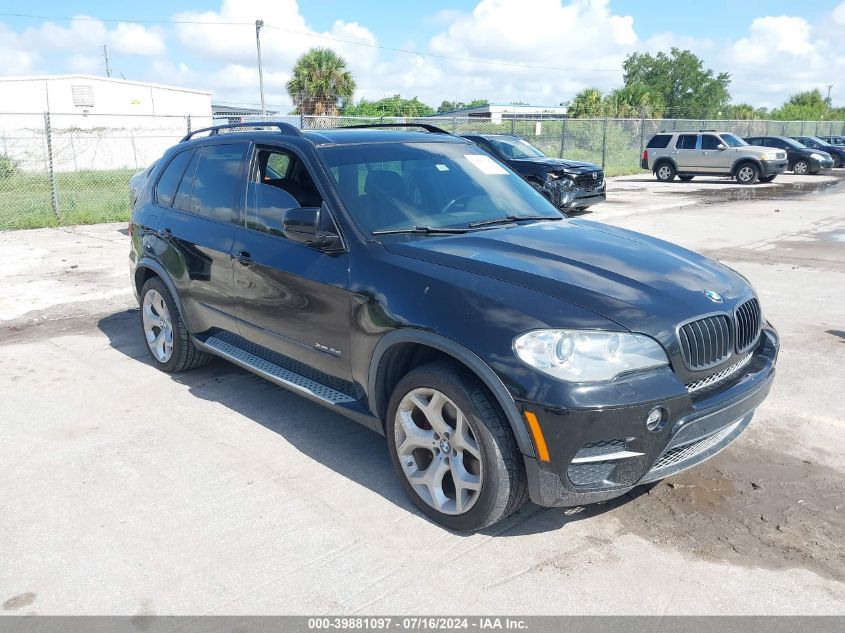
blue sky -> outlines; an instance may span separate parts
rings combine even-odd
[[[387,4],[370,0],[302,0],[152,0],[123,4],[94,0],[76,2],[4,0],[0,4],[0,68],[11,74],[78,72],[102,73],[101,44],[108,42],[113,69],[129,78],[212,89],[218,101],[252,103],[258,100],[251,27],[176,25],[169,20],[249,22],[260,16],[276,28],[263,31],[269,100],[283,108],[290,100],[282,88],[295,57],[310,46],[329,45],[345,56],[358,82],[357,97],[375,98],[399,92],[437,105],[441,100],[485,97],[493,101],[562,102],[587,85],[609,90],[621,82],[620,62],[633,50],[662,51],[673,45],[692,49],[716,70],[732,72],[734,99],[774,107],[793,91],[834,83],[834,103],[845,103],[845,55],[841,44],[845,26],[845,1],[823,0],[799,3],[780,0],[684,2],[667,11],[667,3],[654,0],[433,0]],[[405,49],[460,59],[447,59],[388,51],[374,46]],[[520,68],[465,62],[466,58],[516,63]],[[71,22],[57,18],[88,15],[106,22]],[[14,13],[47,16],[54,19],[12,17]],[[106,20],[150,21],[131,25]]]

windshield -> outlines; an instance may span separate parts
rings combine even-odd
[[[522,139],[516,138],[508,138],[495,137],[487,139],[500,154],[510,159],[523,159],[545,157],[544,153],[530,143]]]
[[[809,136],[811,137],[805,137],[809,140],[823,146],[831,144],[819,138],[814,136]]]
[[[317,150],[333,177],[340,195],[353,218],[365,233],[414,227],[467,229],[470,224],[508,217],[538,217],[559,219],[563,216],[546,198],[520,177],[504,167],[482,150],[469,143],[386,143],[325,147]]]
[[[795,149],[805,149],[804,145],[793,139],[789,138],[779,138],[783,142],[788,146]]]
[[[725,144],[731,147],[739,147],[744,146],[749,144],[740,138],[732,134],[722,134],[721,137]]]

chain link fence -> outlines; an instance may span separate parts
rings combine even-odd
[[[129,179],[135,173],[147,167],[189,131],[212,125],[212,117],[40,113],[36,114],[0,113],[0,230],[17,229],[127,220],[130,212]],[[712,129],[732,132],[742,136],[770,134],[785,135],[845,135],[845,121],[800,121],[640,119],[505,119],[495,122],[488,119],[447,117],[405,118],[400,117],[364,118],[335,116],[273,116],[272,121],[284,120],[304,129],[321,129],[369,123],[430,123],[456,134],[475,132],[516,134],[533,143],[548,155],[596,163],[603,166],[608,176],[637,173],[642,150],[652,135],[662,130],[691,129]],[[243,119],[262,120],[258,116]]]

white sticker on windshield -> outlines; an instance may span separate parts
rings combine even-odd
[[[505,169],[491,158],[489,156],[477,154],[463,155],[469,162],[485,174],[490,175],[508,175]]]
[[[436,169],[439,171],[448,171],[449,169],[447,165],[443,164],[436,164]]]

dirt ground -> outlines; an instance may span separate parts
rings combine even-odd
[[[0,531],[0,614],[103,614],[396,613],[841,614],[845,609],[845,231],[845,188],[836,177],[780,177],[775,185],[745,188],[717,179],[660,185],[641,175],[612,181],[608,202],[580,215],[656,235],[718,258],[747,276],[758,290],[765,315],[782,333],[782,350],[774,389],[748,429],[735,443],[706,464],[613,501],[583,508],[545,509],[531,505],[482,534],[449,533],[424,519],[403,496],[390,466],[383,440],[353,423],[220,360],[197,372],[169,377],[149,365],[129,284],[126,226],[110,225],[0,233]]]

